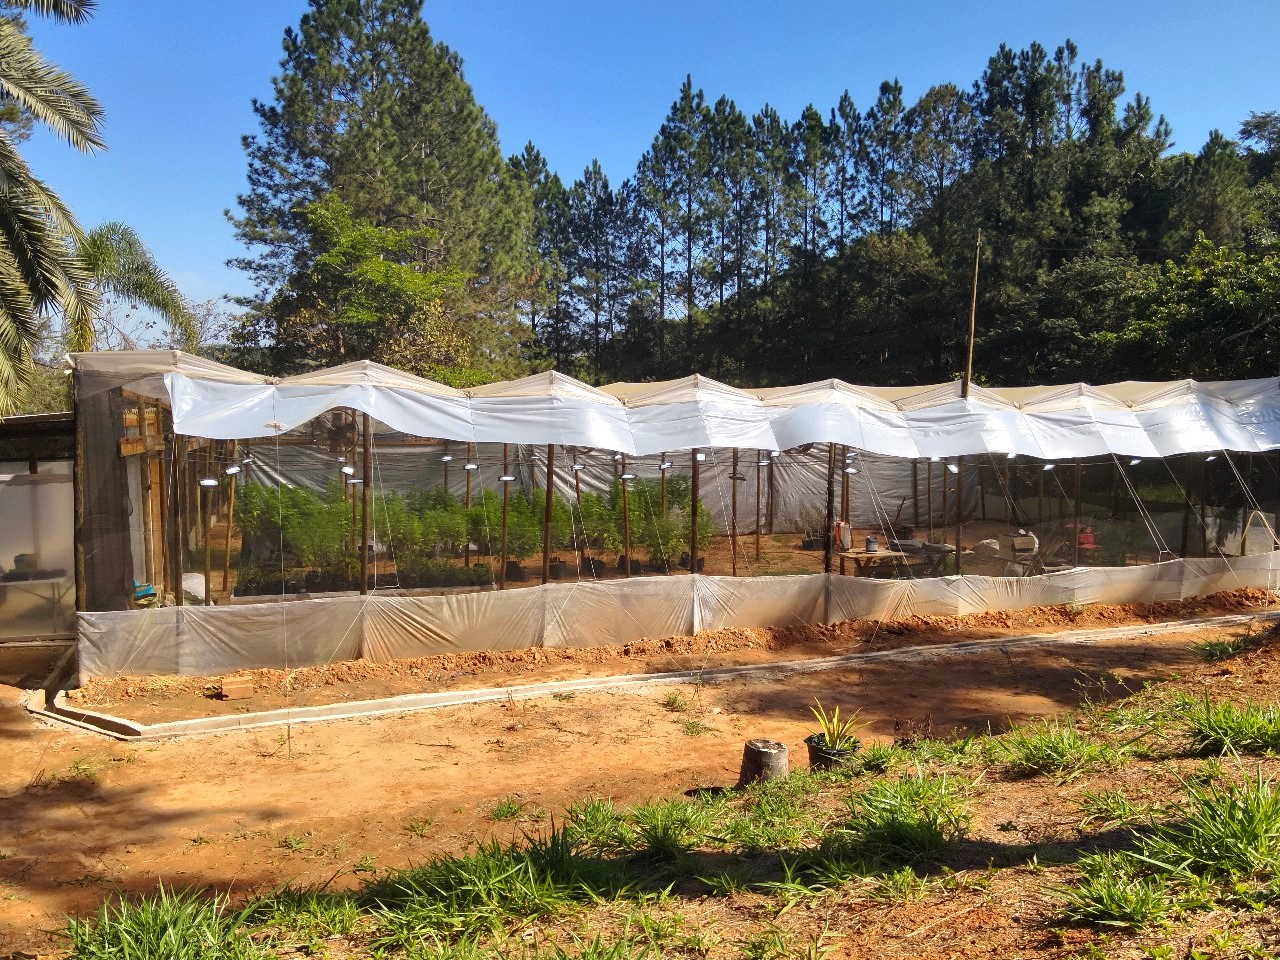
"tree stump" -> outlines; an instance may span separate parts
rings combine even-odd
[[[765,739],[753,739],[745,743],[738,786],[743,787],[751,783],[784,777],[789,773],[788,754],[788,747],[782,743]]]

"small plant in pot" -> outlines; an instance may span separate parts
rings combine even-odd
[[[808,749],[810,769],[814,771],[833,769],[851,760],[861,746],[861,742],[855,735],[861,726],[857,712],[842,721],[838,705],[829,714],[819,701],[810,710],[818,721],[820,729],[804,739]]]

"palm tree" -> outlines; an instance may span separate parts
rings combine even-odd
[[[90,348],[97,295],[92,275],[78,252],[85,238],[73,215],[55,193],[34,174],[17,150],[16,140],[10,131],[0,127],[0,413],[10,409],[32,379],[34,349],[42,319],[54,312],[61,312],[70,349]],[[104,147],[100,130],[103,110],[82,83],[44,58],[34,48],[22,27],[20,13],[31,12],[75,25],[87,21],[95,0],[4,0],[0,5],[8,13],[0,17],[0,101],[15,106],[20,112],[86,154]]]
[[[189,308],[177,287],[161,268],[136,232],[122,222],[106,222],[90,230],[77,245],[79,256],[91,274],[93,287],[99,295],[113,295],[153,310],[163,318],[180,341],[191,348],[196,336]],[[89,340],[94,339],[92,327],[89,332]]]

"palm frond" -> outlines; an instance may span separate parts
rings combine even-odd
[[[61,22],[79,25],[88,21],[97,5],[96,0],[5,0],[5,5],[11,9],[50,17]]]
[[[102,107],[89,93],[87,87],[73,76],[45,59],[36,51],[29,38],[10,21],[0,20],[0,94],[11,100],[34,120],[81,151],[90,152],[106,147],[99,128],[103,117]]]
[[[136,232],[126,224],[119,222],[106,222],[90,230],[78,246],[79,252],[98,289],[143,305],[159,313],[184,340],[191,341],[195,336],[194,325],[185,300],[171,278],[165,273]]]

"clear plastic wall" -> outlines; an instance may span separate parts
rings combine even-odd
[[[0,463],[0,546],[0,638],[34,638],[67,635],[75,631],[73,560],[73,489],[70,462],[44,462]]]
[[[82,620],[82,673],[149,670],[203,673],[248,666],[311,663],[356,656],[387,657],[496,646],[625,641],[719,624],[767,625],[869,615],[958,610],[970,601],[1016,607],[1031,598],[1183,595],[1189,589],[1270,584],[1280,463],[1275,454],[1193,454],[1144,461],[1107,456],[1061,462],[987,455],[919,460],[875,455],[840,445],[812,444],[789,450],[708,448],[642,457],[568,446],[472,444],[402,434],[346,409],[331,411],[277,438],[231,441],[174,436],[162,391],[136,392],[109,383],[82,392],[88,484],[80,523],[86,595]],[[105,613],[148,608],[134,620]]]

